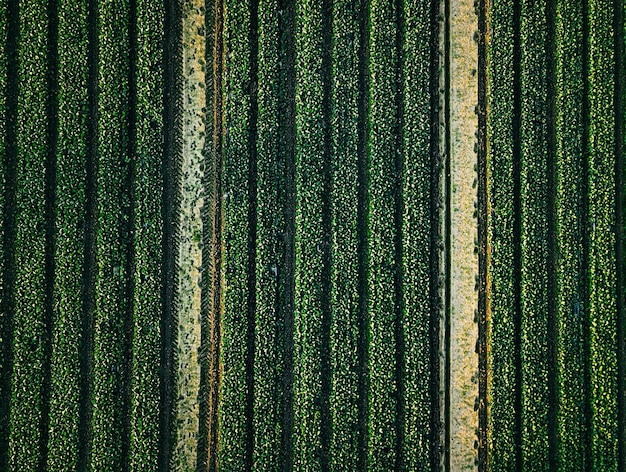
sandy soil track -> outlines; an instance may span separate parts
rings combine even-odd
[[[478,21],[473,0],[451,0],[449,4],[449,84],[448,88],[449,118],[450,192],[448,196],[450,213],[450,252],[449,347],[449,466],[452,471],[477,470],[478,451],[476,447],[478,424],[478,412],[476,407],[478,400],[478,355],[475,351],[478,331],[476,311],[478,307],[478,256],[474,249],[477,243],[477,227],[476,210],[477,194],[476,149],[478,120],[475,111],[478,98],[478,53],[475,34],[478,28]]]
[[[199,405],[200,373],[199,352],[201,340],[201,324],[200,319],[201,301],[202,235],[203,231],[201,213],[204,200],[202,181],[203,177],[204,120],[203,116],[206,99],[205,90],[205,69],[204,65],[205,49],[203,1],[189,0],[183,3],[183,154],[181,181],[181,201],[178,266],[179,274],[179,302],[177,352],[176,418],[175,422],[176,442],[173,457],[175,470],[194,470],[196,465],[196,450],[199,425]]]

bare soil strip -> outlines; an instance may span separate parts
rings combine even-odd
[[[473,0],[458,0],[449,2],[448,19],[448,73],[449,80],[448,87],[449,145],[450,183],[447,194],[450,226],[447,232],[449,237],[449,282],[448,337],[449,395],[448,424],[449,470],[477,470],[478,390],[478,355],[476,351],[478,328],[475,312],[478,306],[478,255],[475,249],[477,242],[477,224],[475,208],[477,203],[477,156],[476,151],[478,120],[475,108],[478,102],[478,47],[477,40],[478,19]]]
[[[194,470],[196,463],[196,447],[199,422],[199,402],[200,374],[199,353],[201,337],[200,311],[201,307],[201,289],[200,280],[202,264],[202,227],[201,210],[204,202],[203,187],[203,175],[204,171],[202,153],[205,135],[203,113],[206,105],[204,61],[205,53],[204,20],[204,1],[189,0],[183,6],[183,156],[181,182],[181,198],[178,263],[179,276],[178,280],[179,306],[178,319],[176,395],[176,438],[173,461],[174,470]]]

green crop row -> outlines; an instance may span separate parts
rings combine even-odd
[[[547,3],[522,0],[520,24],[520,79],[521,84],[519,144],[520,148],[520,191],[521,232],[520,237],[521,251],[520,298],[521,319],[520,330],[521,346],[522,442],[523,470],[546,470],[549,464],[548,447],[549,400],[548,385],[548,308],[548,208],[549,204],[548,171],[548,127],[546,49],[551,46],[547,42]]]
[[[585,423],[580,419],[585,417],[585,364],[584,337],[582,319],[587,310],[584,299],[583,230],[585,223],[576,209],[582,208],[585,189],[583,181],[583,40],[583,1],[559,1],[556,6],[555,57],[556,76],[555,119],[556,163],[556,235],[559,257],[556,276],[558,290],[557,297],[557,340],[559,380],[558,417],[559,470],[586,470],[585,445]]]
[[[124,351],[129,333],[125,332],[126,324],[124,319],[128,310],[124,296],[127,280],[126,242],[123,238],[124,217],[127,194],[123,193],[130,157],[128,153],[128,130],[127,126],[129,95],[128,74],[128,2],[124,0],[103,0],[99,5],[99,17],[98,44],[99,56],[97,198],[96,258],[97,262],[96,283],[96,306],[94,339],[93,406],[93,437],[92,470],[121,470],[124,437],[125,391],[125,369],[131,367],[124,363]]]
[[[332,468],[358,467],[360,375],[357,356],[360,331],[359,259],[359,109],[360,91],[361,29],[363,11],[341,2],[333,6],[331,27],[323,5],[304,1],[297,4],[296,39],[296,295],[294,345],[294,465],[301,469],[316,468],[330,458]],[[420,61],[407,60],[400,72],[396,48],[396,12],[383,5],[374,6],[371,16],[378,33],[371,47],[371,73],[377,75],[369,100],[374,110],[371,125],[370,191],[373,195],[369,250],[376,256],[369,269],[380,277],[367,304],[377,315],[373,330],[380,338],[370,348],[372,378],[369,432],[374,448],[369,458],[379,470],[395,464],[396,454],[396,325],[395,238],[396,186],[395,156],[398,145],[406,148],[404,215],[406,227],[402,243],[407,282],[402,293],[406,306],[402,336],[408,348],[404,353],[406,402],[403,451],[406,468],[429,465],[430,453],[421,445],[431,440],[430,311],[430,92],[430,2],[404,5],[407,24],[405,37],[407,57],[419,56]],[[290,204],[283,173],[288,165],[283,142],[288,124],[280,120],[284,101],[287,39],[280,25],[286,12],[275,1],[259,4],[257,187],[257,226],[253,447],[254,467],[274,467],[279,464],[282,429],[282,381],[284,298],[287,289],[284,275],[286,207]],[[244,312],[247,301],[245,272],[250,263],[245,256],[249,218],[247,197],[249,172],[245,158],[249,144],[247,76],[250,72],[248,38],[240,32],[249,29],[249,6],[227,6],[227,88],[224,186],[225,200],[226,285],[223,341],[224,375],[221,414],[221,450],[228,468],[245,460],[245,360],[244,339],[247,328]],[[402,141],[394,137],[397,129],[395,103],[400,97],[409,112]],[[332,50],[319,54],[325,48],[325,28],[332,28]],[[396,98],[398,73],[402,74],[404,95]],[[333,220],[325,221],[325,202],[331,205]],[[230,445],[232,430],[238,433],[237,449]],[[230,395],[238,394],[239,404],[231,410]],[[329,89],[323,88],[329,72],[332,80]],[[333,261],[332,272],[328,266],[328,255]],[[332,56],[326,65],[323,54]],[[237,167],[231,162],[238,155]]]
[[[285,227],[284,208],[285,199],[283,187],[278,177],[283,169],[285,158],[280,149],[279,104],[280,18],[277,0],[261,0],[259,4],[258,17],[258,67],[257,176],[257,190],[256,303],[254,378],[254,460],[255,470],[273,470],[280,469],[282,426],[282,388],[283,358],[281,325],[284,314],[284,303],[277,311],[277,300],[285,296],[284,240],[280,237]]]
[[[433,371],[432,358],[433,347],[431,335],[433,331],[431,314],[434,308],[430,296],[431,279],[430,254],[434,226],[439,222],[431,212],[431,202],[436,194],[431,185],[431,172],[435,172],[431,166],[431,59],[434,55],[432,37],[438,33],[431,28],[431,0],[410,1],[406,0],[402,4],[403,32],[402,61],[402,147],[403,161],[401,189],[403,193],[402,222],[402,273],[403,278],[401,331],[403,348],[403,380],[402,391],[403,399],[402,442],[399,446],[402,457],[401,471],[431,469],[434,426],[431,422],[433,411],[433,383],[438,382],[437,374]]]
[[[617,347],[615,232],[615,153],[614,140],[615,112],[613,108],[614,84],[614,59],[613,2],[605,0],[589,0],[588,5],[588,52],[589,56],[588,79],[589,134],[588,153],[588,180],[589,282],[589,302],[590,390],[592,419],[591,424],[591,465],[595,470],[618,471],[617,455],[618,441],[617,406]]]
[[[368,220],[368,297],[369,337],[368,365],[369,373],[368,414],[368,464],[371,471],[387,471],[395,468],[398,433],[396,426],[397,420],[398,385],[396,374],[396,356],[397,342],[395,334],[396,314],[395,272],[399,264],[395,246],[397,228],[395,224],[396,186],[400,169],[396,169],[397,138],[398,128],[396,121],[398,114],[396,96],[399,92],[396,79],[399,52],[396,48],[397,23],[396,12],[386,1],[371,0],[369,14],[370,34],[369,57],[369,110]]]
[[[324,305],[325,292],[328,288],[325,277],[329,239],[324,218],[328,171],[327,126],[324,105],[325,101],[323,57],[330,53],[324,48],[323,2],[311,0],[296,1],[296,142],[295,287],[294,328],[294,441],[293,464],[295,469],[304,471],[317,470],[322,466],[326,446],[323,435],[325,409],[328,398],[324,398],[323,384],[325,380],[322,364],[325,353],[323,347],[325,318],[327,309]]]
[[[430,25],[431,3],[427,1],[396,4],[397,11],[382,2],[373,1],[370,6],[370,63],[368,201],[369,262],[368,266],[369,350],[369,466],[374,470],[388,470],[396,465],[404,470],[429,467],[431,455],[429,447],[432,436],[432,383],[437,381],[431,363],[431,339],[430,258],[432,214],[431,199],[436,197],[431,188],[431,104],[430,85],[432,32]]]
[[[15,470],[35,470],[38,466],[41,435],[39,425],[42,418],[43,348],[44,337],[45,265],[45,178],[47,113],[46,108],[47,91],[46,70],[47,22],[46,2],[42,0],[20,2],[19,80],[16,182],[17,188],[15,258],[15,301],[13,350],[14,362],[13,369],[10,426],[10,444],[11,468]]]
[[[250,139],[249,111],[251,106],[250,93],[250,10],[248,1],[228,0],[225,2],[226,80],[225,84],[227,99],[224,109],[226,130],[224,140],[223,197],[224,225],[224,252],[223,256],[225,284],[224,289],[223,336],[221,359],[223,370],[219,408],[220,442],[219,464],[226,470],[243,470],[247,461],[247,453],[249,446],[249,434],[246,410],[248,395],[246,377],[248,314],[248,300],[251,295],[248,289],[248,272],[250,265],[248,249],[250,202],[248,191]]]
[[[493,0],[489,14],[491,34],[488,52],[488,140],[489,144],[488,167],[488,236],[490,243],[489,275],[490,279],[490,310],[488,314],[488,337],[487,344],[490,348],[488,362],[491,379],[487,392],[488,416],[488,448],[491,468],[494,472],[515,470],[516,458],[515,446],[517,439],[515,434],[516,412],[515,332],[514,253],[514,205],[513,160],[514,112],[513,108],[514,74],[514,62],[513,0]]]
[[[156,471],[158,466],[159,448],[159,405],[160,401],[159,368],[161,337],[160,328],[161,310],[161,285],[162,241],[163,221],[161,211],[161,196],[163,192],[162,160],[163,154],[162,144],[163,126],[162,106],[163,100],[162,51],[164,8],[162,2],[151,0],[138,0],[137,5],[136,121],[135,177],[134,182],[135,216],[134,254],[135,260],[133,316],[134,323],[132,357],[132,388],[130,436],[130,470]]]
[[[59,1],[59,44],[58,127],[56,210],[55,230],[56,234],[54,296],[54,319],[52,339],[50,426],[48,466],[49,470],[74,470],[77,466],[79,442],[78,430],[79,416],[79,348],[82,328],[81,315],[83,311],[82,294],[86,189],[87,139],[86,135],[87,113],[87,1]]]
[[[359,350],[361,320],[360,312],[363,295],[359,293],[359,195],[360,153],[365,142],[359,143],[359,119],[359,107],[361,103],[360,71],[365,65],[360,57],[363,9],[361,2],[338,1],[333,4],[332,24],[333,36],[332,65],[332,184],[332,262],[331,297],[332,311],[330,335],[330,346],[332,381],[330,395],[332,434],[330,445],[330,470],[359,470],[360,415],[360,397],[359,358],[356,354]]]

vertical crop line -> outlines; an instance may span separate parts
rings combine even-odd
[[[2,314],[2,356],[0,378],[0,470],[9,470],[10,459],[9,455],[10,411],[13,369],[13,325],[15,309],[15,286],[16,190],[17,136],[17,115],[19,78],[18,73],[19,49],[19,13],[18,2],[9,0],[7,10],[7,41],[5,50],[7,54],[7,71],[6,90],[2,91],[6,97],[6,114],[5,119],[6,133],[4,159],[3,165],[5,173],[4,200],[3,240],[2,255],[3,259],[2,296],[0,303]]]
[[[624,32],[624,0],[614,0],[614,15],[615,67],[614,78],[615,82],[614,95],[615,131],[615,145],[616,231],[617,323],[618,385],[618,468],[619,472],[626,472],[626,345],[625,294],[626,290],[624,264],[626,264],[624,249],[625,242],[624,237],[625,226],[624,213],[624,164],[625,116],[626,110],[624,106],[624,57],[625,53]]]
[[[403,190],[404,154],[403,144],[404,108],[403,64],[404,58],[404,9],[402,0],[395,0],[396,22],[395,48],[397,56],[396,75],[395,105],[397,114],[396,119],[395,170],[394,209],[395,239],[394,243],[395,249],[394,275],[395,323],[394,329],[396,346],[395,359],[395,379],[397,387],[397,393],[395,425],[397,438],[395,446],[395,471],[404,471],[404,460],[403,448],[405,432],[404,424],[405,420],[405,367],[405,345],[403,328],[404,320],[404,278],[403,255],[403,223],[404,205]]]
[[[369,115],[368,111],[369,29],[368,19],[369,0],[361,0],[360,11],[358,62],[358,82],[359,86],[358,107],[358,115],[359,121],[357,141],[358,167],[358,199],[357,222],[358,252],[358,315],[359,319],[358,334],[358,410],[359,414],[358,459],[359,470],[367,470],[369,413],[368,406],[368,363],[369,341],[368,332],[369,320],[367,308],[368,292],[368,249],[369,245],[367,235],[368,221],[367,172]]]
[[[439,356],[440,342],[440,310],[441,302],[439,294],[439,276],[440,216],[439,212],[441,195],[439,182],[442,165],[440,153],[439,135],[440,131],[439,126],[440,115],[439,108],[439,83],[440,75],[439,44],[440,26],[439,22],[440,10],[440,0],[431,0],[430,7],[430,81],[429,85],[430,103],[430,219],[431,217],[429,250],[430,256],[430,275],[429,294],[430,316],[429,324],[430,352],[430,403],[431,409],[430,426],[430,462],[432,470],[439,470],[441,449],[440,438],[441,427],[439,398],[440,368]]]
[[[122,350],[123,368],[123,382],[119,388],[122,400],[121,423],[121,434],[122,438],[121,453],[122,472],[126,472],[130,469],[131,455],[130,447],[132,404],[132,379],[134,324],[133,316],[134,312],[134,305],[135,277],[136,267],[134,246],[135,222],[135,200],[134,183],[136,176],[137,142],[137,24],[137,0],[130,0],[129,9],[129,26],[128,30],[129,58],[128,78],[129,90],[128,112],[126,125],[128,134],[126,164],[126,179],[122,193],[122,241],[124,241],[125,265],[124,271],[125,275],[123,307],[121,324],[124,331]]]
[[[94,335],[95,303],[95,276],[97,271],[96,250],[96,220],[97,198],[96,193],[97,183],[98,141],[98,62],[98,0],[90,0],[88,4],[88,54],[87,99],[88,115],[87,119],[86,186],[84,254],[82,291],[81,338],[79,345],[80,383],[80,397],[78,431],[79,445],[77,465],[79,472],[91,470],[91,464],[93,436],[92,428],[93,406],[92,391],[93,393]]]
[[[557,199],[556,178],[556,94],[555,87],[557,74],[555,57],[556,17],[556,2],[548,1],[546,5],[546,59],[547,69],[546,73],[547,105],[546,115],[547,127],[546,133],[547,141],[547,154],[546,158],[547,178],[547,268],[548,272],[547,285],[547,302],[548,306],[547,321],[548,341],[547,345],[548,383],[548,455],[550,471],[558,471],[558,421],[559,393],[558,370],[558,353],[557,348],[558,340],[557,299],[559,289],[557,283],[558,252],[556,226],[557,214],[556,203]]]
[[[283,396],[282,413],[283,431],[281,443],[283,470],[289,472],[293,471],[293,451],[294,417],[293,413],[294,395],[293,387],[294,379],[294,313],[295,283],[295,173],[296,127],[295,92],[295,0],[279,0],[279,7],[283,12],[279,26],[281,59],[283,66],[283,80],[281,84],[283,91],[283,100],[279,107],[279,124],[281,136],[281,155],[285,156],[285,229],[285,303],[283,339],[284,345],[283,372]]]
[[[487,413],[487,285],[488,250],[487,231],[487,135],[487,8],[488,0],[479,0],[478,11],[478,26],[479,30],[478,43],[478,187],[478,253],[479,275],[478,312],[478,342],[477,346],[478,356],[479,408],[478,453],[478,472],[487,472],[488,468],[487,426],[488,422]]]
[[[591,385],[591,365],[590,358],[591,354],[589,309],[590,299],[589,249],[590,245],[589,196],[589,131],[590,121],[589,88],[589,45],[588,41],[589,31],[588,0],[582,0],[582,64],[583,90],[582,113],[582,183],[581,187],[582,197],[582,207],[581,211],[583,248],[581,268],[582,275],[581,279],[581,296],[584,306],[582,333],[584,366],[584,421],[585,457],[588,469],[592,462],[592,420]]]
[[[248,257],[247,290],[248,294],[247,307],[247,328],[245,361],[246,365],[246,398],[245,413],[247,426],[246,431],[246,470],[252,470],[253,466],[254,438],[254,375],[255,351],[256,311],[257,307],[256,290],[256,278],[257,270],[256,255],[257,233],[257,185],[258,97],[258,92],[259,4],[259,0],[251,0],[249,4],[250,12],[250,23],[249,36],[250,52],[249,61],[250,67],[249,88],[250,104],[248,122],[249,126],[248,177],[248,222]]]
[[[182,157],[182,44],[182,12],[180,0],[166,0],[165,8],[163,55],[163,82],[164,86],[163,103],[164,126],[162,172],[164,182],[162,200],[163,239],[162,256],[162,276],[161,295],[162,299],[161,336],[160,398],[159,426],[160,434],[159,471],[164,472],[169,471],[174,439],[174,423],[176,403],[173,369],[176,364],[174,345],[178,323],[176,286],[178,287],[177,263],[180,196],[180,188]]]
[[[47,119],[45,181],[46,179],[45,200],[45,220],[46,224],[45,239],[45,277],[44,326],[42,339],[43,355],[43,380],[41,388],[42,408],[42,414],[40,420],[39,470],[43,471],[47,469],[50,414],[52,343],[52,333],[54,325],[54,296],[56,232],[55,228],[56,184],[57,177],[56,168],[56,157],[59,132],[58,101],[58,31],[59,20],[57,0],[49,0],[47,6],[48,27],[47,48],[47,98],[46,109]]]
[[[444,64],[443,68],[444,78],[444,178],[445,209],[444,240],[444,279],[444,353],[445,365],[443,374],[445,388],[443,393],[444,397],[444,470],[450,471],[450,403],[451,361],[450,357],[451,351],[451,272],[452,268],[451,255],[452,251],[451,232],[451,215],[452,193],[451,170],[450,93],[450,56],[451,52],[450,37],[450,0],[444,0]]]
[[[523,439],[522,418],[522,377],[521,334],[522,330],[521,283],[521,234],[522,226],[521,203],[521,138],[522,102],[521,63],[522,59],[521,36],[521,0],[514,0],[513,13],[513,79],[514,83],[513,98],[513,151],[512,155],[513,161],[513,206],[514,210],[513,225],[514,311],[514,344],[515,390],[515,424],[514,428],[515,448],[514,453],[517,471],[522,472],[523,463],[522,458],[522,443]]]
[[[557,299],[558,287],[556,283],[557,278],[558,248],[556,241],[556,164],[555,160],[556,152],[556,113],[555,109],[556,95],[555,87],[556,79],[555,45],[556,25],[556,5],[552,2],[548,2],[546,10],[547,20],[546,50],[547,76],[547,178],[548,192],[547,210],[548,262],[548,274],[547,287],[548,309],[547,326],[549,339],[548,346],[548,433],[550,469],[554,471],[558,470],[558,409],[559,400],[557,335]]]
[[[322,248],[323,267],[321,275],[322,279],[321,306],[322,313],[321,328],[321,370],[321,424],[320,439],[321,445],[320,466],[322,471],[328,471],[330,460],[330,442],[332,435],[332,429],[330,407],[331,374],[330,357],[331,305],[331,279],[332,259],[331,255],[332,211],[331,197],[332,193],[332,182],[331,178],[332,168],[332,114],[331,110],[332,76],[332,0],[322,0],[322,58],[323,92],[322,105],[324,136],[323,150],[324,154],[323,173],[322,218],[323,243]]]
[[[521,36],[521,0],[514,0],[513,15],[513,82],[513,147],[512,160],[514,212],[513,219],[513,258],[514,278],[513,282],[514,298],[514,338],[515,400],[514,404],[515,416],[514,434],[515,442],[514,454],[517,472],[523,472],[523,423],[522,418],[523,412],[522,383],[522,321],[521,272],[522,268],[521,251],[522,212],[521,205],[521,149],[522,93],[521,66],[522,57]]]

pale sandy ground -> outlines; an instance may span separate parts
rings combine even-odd
[[[199,421],[199,405],[200,367],[198,358],[201,339],[200,310],[201,305],[200,272],[202,265],[202,223],[200,211],[203,205],[202,174],[202,151],[204,144],[204,123],[202,110],[206,104],[204,59],[205,55],[203,0],[186,0],[183,5],[183,154],[181,186],[182,190],[181,201],[180,231],[178,267],[179,271],[179,310],[177,352],[178,358],[176,436],[177,440],[173,455],[174,471],[195,471],[197,438]]]
[[[475,108],[478,102],[477,83],[477,44],[474,40],[475,33],[478,29],[477,18],[474,8],[474,0],[450,0],[450,108],[452,201],[451,230],[452,266],[451,281],[450,396],[451,428],[450,451],[450,471],[477,470],[476,460],[478,456],[476,447],[478,424],[478,413],[475,409],[478,400],[478,355],[475,350],[479,327],[474,320],[478,304],[478,294],[476,287],[478,272],[478,256],[474,252],[477,235],[477,220],[474,215],[477,200],[476,171],[477,156],[475,150],[477,123]]]

